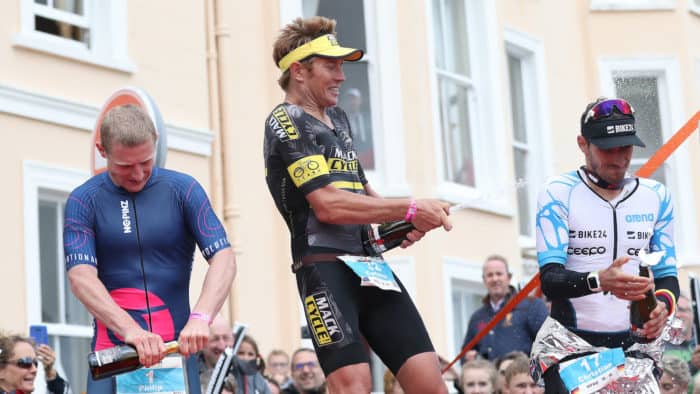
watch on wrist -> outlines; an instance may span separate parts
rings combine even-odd
[[[593,271],[588,274],[587,278],[587,282],[589,289],[593,292],[598,292],[602,291],[602,287],[600,286],[600,282],[599,275],[598,271]]]

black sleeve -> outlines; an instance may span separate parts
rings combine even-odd
[[[581,273],[570,270],[566,270],[562,264],[556,263],[549,263],[540,268],[540,274],[541,288],[544,294],[550,299],[564,299],[575,298],[588,295],[594,293],[588,289],[587,278],[588,273]]]
[[[47,392],[51,394],[62,394],[67,393],[68,384],[61,376],[57,374],[53,380],[47,381]]]
[[[654,281],[656,290],[664,289],[670,291],[674,296],[677,301],[680,293],[678,280],[676,276],[667,276],[662,278],[655,278]],[[668,300],[664,297],[656,297],[660,300],[666,304],[668,312],[672,310],[676,307],[669,304]]]

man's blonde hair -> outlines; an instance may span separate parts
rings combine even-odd
[[[281,59],[291,51],[321,36],[328,34],[335,34],[336,20],[320,16],[315,16],[310,18],[304,19],[300,17],[295,19],[284,27],[281,31],[273,46],[273,58],[276,68]],[[289,84],[290,74],[290,70],[286,69],[278,80],[278,83],[282,89],[286,91]]]
[[[157,138],[157,134],[152,121],[146,112],[136,105],[130,104],[116,107],[109,110],[103,119],[100,129],[100,141],[105,150],[109,152],[110,147],[115,143],[130,147],[142,144],[150,139],[155,145]]]

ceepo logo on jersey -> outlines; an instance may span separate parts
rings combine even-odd
[[[645,214],[631,214],[625,215],[625,221],[628,223],[654,222],[654,214],[652,213],[647,213]]]
[[[606,253],[606,248],[602,246],[594,246],[590,247],[585,247],[579,248],[569,247],[567,251],[568,255],[600,255]]]
[[[120,201],[121,215],[123,230],[123,234],[128,234],[132,233],[131,218],[129,206],[129,201],[127,200]]]
[[[305,297],[305,305],[308,321],[314,334],[316,341],[319,346],[323,346],[338,342],[343,339],[343,334],[337,322],[337,319],[327,296],[326,292],[321,292]]]

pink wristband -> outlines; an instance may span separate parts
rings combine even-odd
[[[212,320],[210,315],[203,313],[195,312],[191,312],[189,316],[189,319],[202,320],[206,321],[210,326],[212,321]]]
[[[404,219],[407,222],[412,222],[412,221],[416,214],[417,210],[416,202],[413,198],[412,200],[411,198],[409,206]]]

